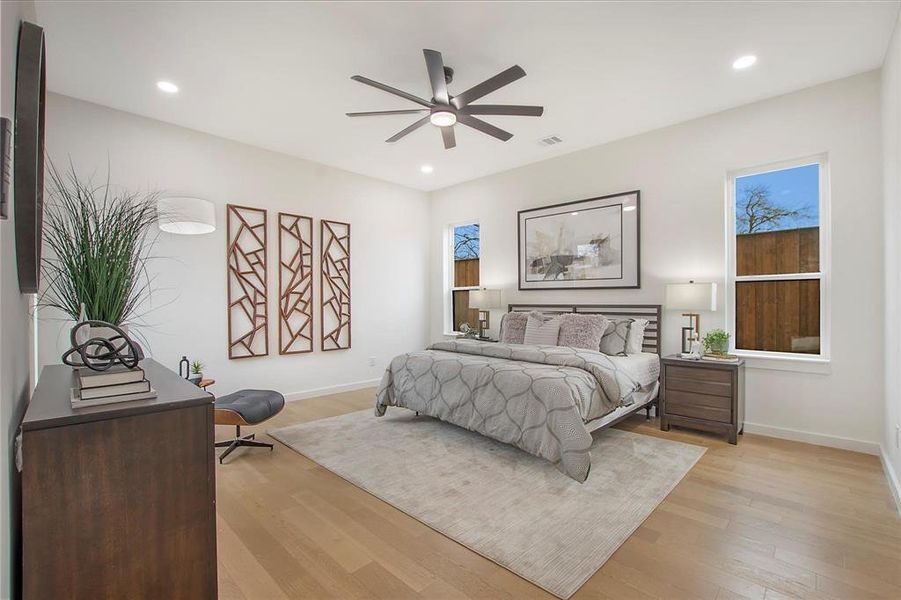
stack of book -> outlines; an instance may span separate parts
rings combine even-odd
[[[152,399],[156,397],[156,392],[145,377],[144,371],[139,367],[131,369],[119,366],[101,372],[93,371],[86,368],[78,369],[75,375],[75,385],[73,385],[71,403],[73,408],[78,408],[120,402]]]
[[[719,354],[707,353],[702,356],[702,360],[706,360],[714,362],[721,362],[732,363],[739,362],[740,357],[732,354]]]

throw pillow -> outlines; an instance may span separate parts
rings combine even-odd
[[[503,315],[500,327],[499,342],[506,343],[523,344],[526,326],[528,318],[528,313],[520,312],[510,312]]]
[[[557,345],[597,351],[608,326],[608,320],[603,315],[566,313],[559,316],[560,322],[560,327]]]
[[[610,355],[626,355],[626,342],[633,319],[613,319],[599,345],[600,352]]]
[[[648,319],[633,319],[627,335],[625,352],[628,354],[634,354],[643,352],[643,346],[645,330],[649,323]]]
[[[541,313],[534,312],[529,313],[524,338],[524,344],[533,345],[549,345],[556,346],[559,334],[560,322],[559,318],[544,319]]]

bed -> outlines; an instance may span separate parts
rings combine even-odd
[[[522,312],[602,314],[609,318],[642,318],[648,320],[641,352],[625,356],[609,356],[598,351],[556,346],[494,343],[463,339],[445,340],[431,345],[426,350],[408,353],[395,357],[384,374],[376,396],[375,414],[382,417],[390,406],[406,408],[466,428],[548,460],[569,477],[581,482],[587,479],[591,466],[592,433],[610,426],[645,408],[648,415],[656,402],[659,385],[660,323],[661,309],[659,305],[580,305],[510,304],[508,312]]]

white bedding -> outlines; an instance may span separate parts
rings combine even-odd
[[[660,363],[659,356],[654,353],[641,353],[624,356],[608,356],[618,368],[622,369],[637,381],[643,389],[648,388],[659,379],[660,371]]]

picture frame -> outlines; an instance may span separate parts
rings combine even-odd
[[[640,289],[640,190],[619,193],[518,211],[518,290],[599,289]]]

